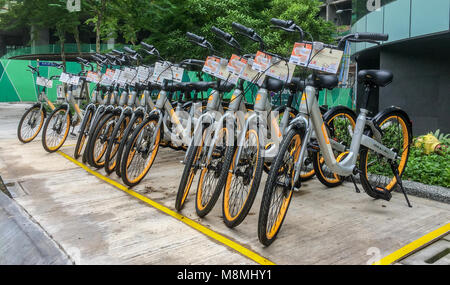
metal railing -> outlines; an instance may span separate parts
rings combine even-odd
[[[58,44],[49,45],[20,47],[7,48],[7,52],[0,59],[7,59],[19,56],[35,54],[61,54],[61,46]],[[81,53],[91,53],[96,52],[96,44],[81,44]],[[77,44],[73,43],[69,43],[64,45],[65,53],[78,53],[78,49]],[[110,50],[111,49],[115,49],[123,47],[123,44],[117,44],[113,45],[107,44],[101,44],[100,49],[102,51]]]

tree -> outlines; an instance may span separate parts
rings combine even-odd
[[[55,30],[55,35],[58,37],[61,49],[61,58],[65,66],[66,61],[65,52],[66,33],[78,34],[78,26],[81,24],[77,13],[70,13],[66,8],[65,0],[21,0],[23,1],[12,2],[8,12],[0,15],[0,26],[4,29],[13,29],[33,26],[39,29],[47,28]],[[36,35],[32,35],[34,38]]]
[[[231,52],[229,48],[223,46],[223,42],[217,40],[210,30],[213,25],[235,35],[237,34],[231,27],[231,22],[238,22],[252,28],[263,37],[268,49],[283,55],[289,55],[291,51],[294,41],[298,40],[298,35],[291,35],[279,30],[270,29],[270,18],[277,18],[293,20],[315,39],[331,43],[335,25],[326,21],[318,16],[320,9],[320,2],[316,0],[230,0],[172,0],[173,8],[156,19],[149,19],[151,36],[146,40],[157,47],[163,55],[167,56],[170,60],[177,61],[190,57],[197,58],[204,58],[207,52],[196,47],[187,41],[185,34],[188,31],[204,36],[217,47],[224,51],[228,56]],[[243,47],[243,51],[253,53],[258,49],[258,45],[243,37],[236,36]]]
[[[270,8],[264,11],[264,17],[267,22],[272,18],[277,18],[285,20],[293,20],[305,33],[305,40],[312,41],[321,41],[326,43],[330,43],[334,41],[332,36],[336,29],[334,24],[332,22],[328,22],[318,15],[320,11],[320,2],[316,0],[298,0],[294,1],[290,0],[272,0]],[[272,47],[274,52],[285,55],[291,54],[293,41],[299,41],[299,34],[289,34],[283,31],[270,29],[266,28],[263,39]]]
[[[108,11],[109,4],[110,0],[86,0],[82,2],[82,10],[87,10],[90,16],[90,18],[84,23],[89,24],[94,24],[95,28],[96,36],[96,52],[100,54],[101,48],[101,40],[102,38],[111,34],[112,27],[104,20],[105,15]]]

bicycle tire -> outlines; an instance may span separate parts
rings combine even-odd
[[[284,168],[284,171],[293,171],[285,166],[285,154],[294,139],[299,140],[300,145],[296,145],[296,157],[293,162],[294,166],[299,155],[304,136],[304,130],[291,129],[288,133],[280,146],[280,151],[276,158],[266,183],[262,199],[258,220],[258,236],[259,240],[263,245],[268,246],[274,242],[278,234],[285,219],[293,194],[293,190],[291,186],[288,190],[283,188],[283,191],[287,191],[287,193],[282,193],[284,197],[277,213],[276,219],[269,231],[267,231],[269,214],[271,213],[270,208],[276,185],[282,187],[277,184],[279,175],[281,174],[280,169]],[[293,173],[288,173],[287,176],[294,177]]]
[[[42,128],[44,124],[45,118],[45,110],[41,109],[41,105],[40,104],[36,104],[27,110],[22,116],[17,129],[17,134],[19,141],[20,141],[25,144],[30,142],[34,140],[38,135]],[[38,129],[28,138],[24,138],[24,136],[22,133],[22,128],[26,118],[32,111],[39,111],[40,113],[40,122],[38,125]]]
[[[43,128],[42,137],[42,144],[45,150],[50,153],[53,153],[57,151],[62,147],[66,140],[68,136],[70,130],[71,122],[71,117],[70,112],[67,108],[67,107],[63,105],[55,109],[46,120]],[[52,120],[52,118],[56,116],[59,112],[64,112],[64,116],[66,117],[66,128],[61,139],[60,140],[55,146],[49,146],[49,143],[47,139],[47,131]]]

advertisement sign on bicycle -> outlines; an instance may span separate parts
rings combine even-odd
[[[260,51],[258,51],[254,60],[252,68],[257,71],[262,72],[266,72],[266,71],[270,66],[272,62],[272,56],[271,56]]]
[[[206,59],[204,66],[202,70],[203,72],[208,74],[215,77],[218,72],[220,67],[220,59],[216,57],[210,56]]]
[[[233,54],[230,60],[229,60],[227,68],[229,72],[230,72],[239,76],[243,73],[247,65],[247,60],[244,58],[237,55]]]

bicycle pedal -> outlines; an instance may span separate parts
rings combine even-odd
[[[374,193],[375,191],[377,197],[384,200],[389,201],[391,200],[392,196],[391,192],[385,189],[386,188],[377,187],[374,189]]]

